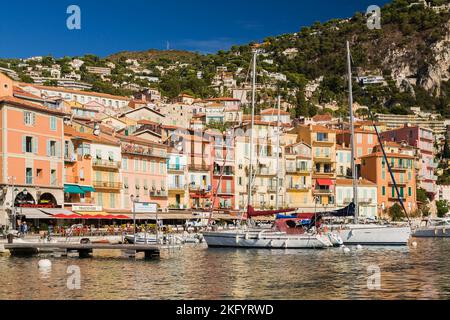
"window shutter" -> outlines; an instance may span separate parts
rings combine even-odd
[[[26,153],[26,136],[22,136],[22,152],[25,153]]]
[[[61,156],[61,146],[60,142],[56,142],[56,155],[59,159]]]
[[[38,152],[38,139],[37,137],[33,137],[32,141],[33,149],[33,153],[37,154]]]
[[[31,113],[32,119],[32,121],[33,127],[36,123],[36,114],[35,113]]]
[[[50,142],[48,139],[46,142],[46,152],[47,156],[50,156],[51,155],[50,146]]]

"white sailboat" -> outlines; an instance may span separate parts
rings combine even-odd
[[[351,148],[352,156],[353,187],[355,207],[355,219],[353,224],[346,224],[332,229],[339,233],[343,240],[345,245],[401,245],[399,246],[407,245],[411,236],[411,226],[401,227],[388,225],[366,224],[358,224],[359,207],[358,202],[358,180],[356,171],[355,156],[355,132],[354,125],[353,102],[352,79],[352,71],[350,47],[348,40],[347,43],[348,76],[349,86],[349,97],[350,119],[350,123],[352,138]],[[397,192],[398,197],[399,195],[398,189],[388,161],[386,161]],[[404,209],[404,206],[401,198],[399,199]],[[383,147],[382,145],[383,152],[386,158]]]
[[[315,249],[331,247],[340,241],[338,236],[331,236],[328,234],[315,234],[311,233],[295,234],[290,234],[273,229],[252,228],[243,228],[243,229],[224,231],[211,231],[203,232],[203,237],[209,247],[247,248],[268,249]],[[248,211],[253,210],[251,206],[252,200],[253,178],[253,149],[254,151],[253,131],[255,120],[256,88],[256,64],[258,53],[256,48],[253,52],[253,70],[252,93],[252,110],[250,140],[250,162],[248,196]],[[278,194],[279,190],[277,190],[277,205],[278,203]],[[277,181],[277,186],[279,185],[279,181]]]

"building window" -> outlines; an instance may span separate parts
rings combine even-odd
[[[23,138],[23,151],[26,153],[33,153],[34,149],[33,137],[27,136]]]
[[[26,168],[26,184],[33,184],[33,169],[31,168]]]
[[[52,169],[51,172],[51,185],[53,186],[57,185],[57,171]]]
[[[52,157],[56,157],[57,155],[57,142],[55,141],[48,141],[47,144],[47,155]]]
[[[411,197],[412,197],[412,187],[408,187],[408,196]]]
[[[115,208],[115,194],[111,193],[110,196],[110,208],[113,209]]]
[[[122,160],[123,170],[128,170],[128,160],[127,158],[123,158]]]
[[[24,121],[25,125],[30,126],[34,126],[36,122],[36,118],[35,113],[27,111],[24,111]]]
[[[386,194],[386,187],[384,186],[382,186],[382,196],[385,196]]]

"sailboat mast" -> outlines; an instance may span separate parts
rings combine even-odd
[[[353,104],[352,71],[351,55],[350,50],[350,45],[348,40],[347,42],[347,57],[348,75],[349,97],[349,114],[350,118],[351,140],[351,163],[353,179],[353,195],[354,195],[353,199],[355,206],[355,223],[357,223],[359,216],[358,193],[358,178],[356,168],[355,145],[355,132],[354,123]]]
[[[276,180],[276,210],[280,209],[279,208],[279,202],[280,182],[280,127],[281,107],[281,98],[282,97],[278,96],[278,102],[277,106],[278,110],[277,125],[277,139],[276,160],[276,173],[277,171]]]
[[[254,140],[253,142],[254,134],[255,111],[256,99],[256,77],[257,69],[256,71],[257,61],[257,57],[258,51],[256,47],[253,51],[253,63],[252,96],[252,103],[251,118],[250,141],[250,157],[249,174],[248,197],[248,209],[252,204],[252,199],[253,177],[253,160]]]

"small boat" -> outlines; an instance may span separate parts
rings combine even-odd
[[[318,249],[322,248],[333,247],[333,243],[329,239],[328,235],[323,235],[301,234],[291,235],[284,232],[280,232],[266,229],[260,230],[253,230],[240,230],[213,232],[204,232],[203,235],[205,240],[210,248],[238,248],[271,249]]]
[[[425,222],[425,226],[421,226],[415,230],[412,237],[437,238],[445,238],[450,237],[450,218],[437,218],[433,219],[427,220],[422,221]]]
[[[136,236],[134,234],[128,235],[125,236],[125,242],[131,244],[152,244],[156,245],[157,243],[157,239],[156,235],[147,233],[137,233]],[[136,238],[136,243],[135,241]]]
[[[388,225],[366,224],[349,224],[344,226],[341,228],[332,228],[332,230],[338,233],[342,239],[345,245],[360,245],[401,246],[405,246],[408,244],[411,234],[411,227],[399,227]]]

